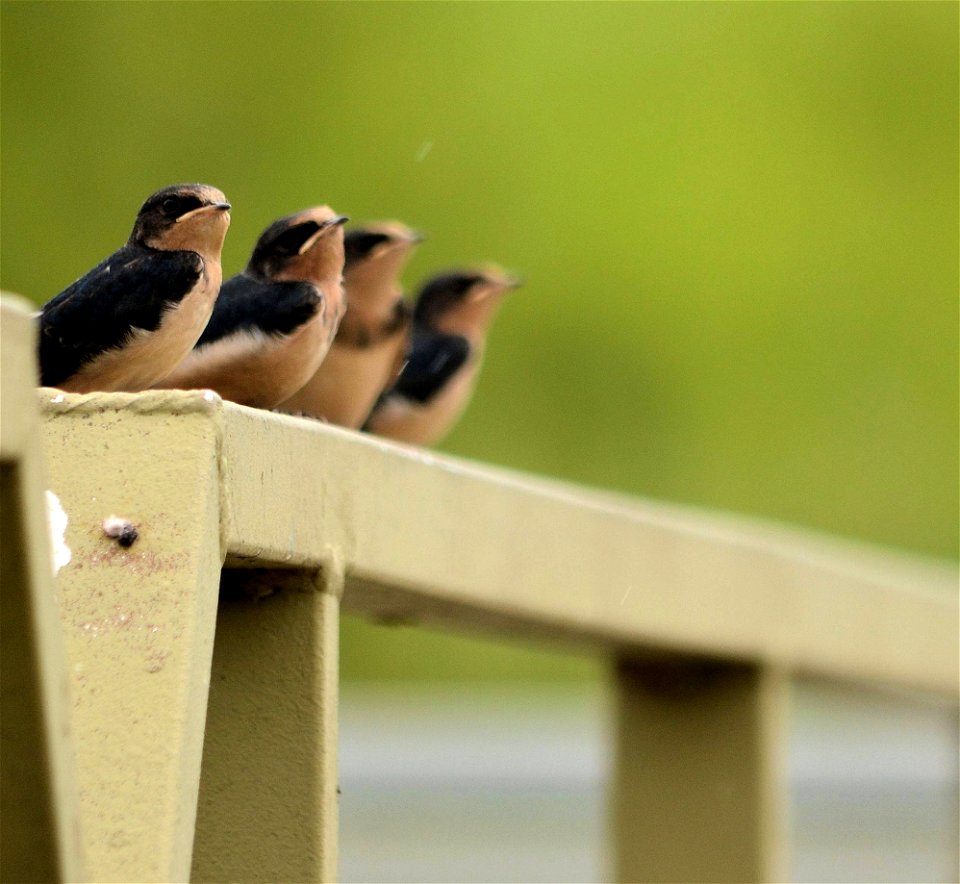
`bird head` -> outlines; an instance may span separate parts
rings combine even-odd
[[[184,250],[196,252],[205,258],[219,260],[225,236],[230,223],[230,204],[221,190],[205,184],[180,184],[159,190],[147,199],[139,211],[129,242],[160,250]]]
[[[486,265],[480,268],[454,270],[437,275],[426,282],[419,294],[414,311],[414,320],[443,332],[459,334],[472,338],[485,333],[495,315],[504,295],[520,286],[520,280],[497,265]]]
[[[283,217],[272,223],[259,237],[248,264],[247,272],[266,279],[281,280],[304,280],[319,284],[341,279],[344,261],[344,239],[342,226],[349,218],[337,214],[327,206],[318,206]]]
[[[402,295],[399,276],[416,247],[425,238],[419,233],[398,221],[385,221],[372,223],[346,231],[344,240],[345,250],[344,277],[351,303],[351,309],[392,305],[395,300]]]

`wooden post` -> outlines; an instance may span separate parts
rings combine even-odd
[[[320,574],[302,571],[224,571],[213,664],[192,876],[195,881],[271,882],[278,881],[314,882],[335,880],[337,863],[337,767],[338,613],[343,574],[333,567]]]
[[[613,825],[616,881],[629,882],[751,882],[785,880],[785,822],[786,677],[760,666],[711,663],[621,663],[616,671],[617,729],[615,780],[613,787]]]
[[[70,722],[71,698],[48,535],[45,493],[47,485],[41,448],[36,444],[39,425],[36,391],[35,325],[26,313],[2,306],[3,335],[0,403],[2,410],[0,441],[0,627],[0,728],[3,737],[0,758],[0,878],[4,881],[79,881],[85,878]]]
[[[81,816],[90,878],[96,881],[186,881],[189,876],[221,561],[218,431],[213,416],[219,406],[198,396],[188,400],[163,393],[143,395],[107,394],[67,397],[55,390],[45,390],[44,434],[50,484],[69,516],[65,539],[73,558],[58,574],[62,621],[71,672]],[[131,521],[140,537],[126,549],[103,532],[102,521],[112,514]]]

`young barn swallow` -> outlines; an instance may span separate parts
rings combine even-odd
[[[505,294],[520,285],[519,281],[494,265],[477,270],[455,271],[435,276],[423,286],[414,310],[412,342],[407,361],[394,387],[380,397],[364,428],[376,434],[401,441],[424,445],[436,444],[450,430],[469,402],[482,361],[487,333]]]
[[[201,183],[170,186],[151,195],[142,206],[126,244],[42,307],[38,351],[42,384],[80,393],[96,391],[140,391],[166,376],[191,350],[210,318],[222,281],[221,250],[230,221],[230,205],[221,191]]]
[[[225,281],[210,321],[193,350],[159,386],[186,389],[210,388],[228,400],[255,407],[271,409],[294,393],[315,373],[332,343],[345,308],[342,280],[344,260],[343,223],[348,219],[324,205],[289,215],[274,222],[260,235],[245,271]]]
[[[400,222],[380,222],[345,232],[344,282],[348,303],[335,340],[323,363],[305,386],[280,406],[281,410],[321,418],[340,426],[359,428],[370,413],[379,394],[393,383],[401,367],[409,339],[410,315],[398,278],[422,236]]]

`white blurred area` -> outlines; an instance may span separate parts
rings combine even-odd
[[[457,685],[392,684],[388,687],[344,684],[340,704],[341,826],[340,877],[343,882],[394,882],[587,881],[597,879],[604,867],[603,785],[608,765],[608,727],[605,698],[600,686],[519,686],[474,682]]]
[[[588,882],[609,880],[609,855],[605,838],[605,783],[611,764],[612,723],[607,685],[467,683],[462,684],[344,683],[340,713],[341,817],[340,877],[343,882]],[[795,689],[790,752],[791,808],[794,845],[791,877],[796,881],[955,881],[957,830],[957,726],[954,712],[897,697],[808,685]]]
[[[863,692],[820,685],[795,689],[790,755],[791,805],[794,838],[793,879],[806,882],[957,882],[958,808],[958,735],[956,710],[902,696]]]

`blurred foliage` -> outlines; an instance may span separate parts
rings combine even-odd
[[[124,241],[142,198],[168,182],[203,180],[223,188],[236,207],[224,257],[226,272],[239,270],[256,235],[275,216],[322,201],[360,220],[398,216],[431,236],[411,266],[408,285],[437,267],[491,258],[515,269],[529,281],[500,316],[474,406],[444,447],[452,453],[629,492],[768,516],[900,547],[955,557],[958,535],[958,8],[957,3],[807,4],[7,3],[2,4],[2,283],[43,302]],[[344,635],[345,675],[417,672],[533,671],[532,656],[351,624]]]

